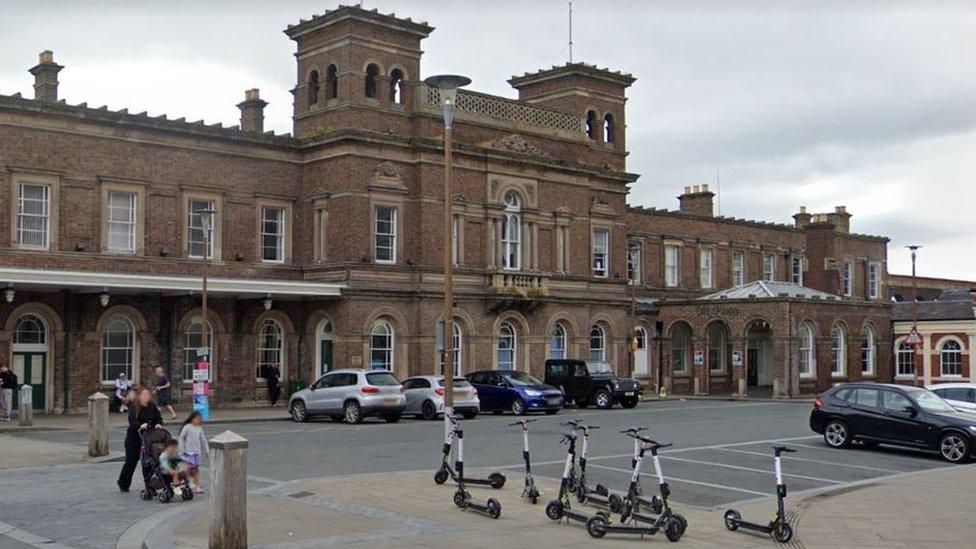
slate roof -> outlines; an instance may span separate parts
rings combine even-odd
[[[804,299],[841,300],[838,296],[789,282],[755,281],[729,288],[698,298],[700,300],[743,299],[796,298]]]
[[[944,291],[935,301],[918,301],[917,318],[921,321],[950,320],[971,320],[976,319],[976,313],[974,313],[974,298],[976,291],[954,290]],[[891,316],[894,321],[903,321],[912,320],[913,307],[911,301],[895,302]]]

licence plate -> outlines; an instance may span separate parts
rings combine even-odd
[[[387,405],[395,405],[397,402],[397,400],[395,399],[386,399],[382,402]]]
[[[557,398],[548,398],[547,401],[549,405],[557,405],[559,404],[561,399]]]
[[[628,391],[630,392],[625,392],[625,396],[634,396],[634,392],[632,391]]]
[[[454,398],[463,398],[468,396],[468,393],[465,391],[454,391],[453,394]]]

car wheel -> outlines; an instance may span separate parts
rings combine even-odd
[[[301,400],[297,400],[290,406],[290,411],[291,419],[296,422],[302,423],[308,421],[308,415],[306,405]]]
[[[516,398],[512,403],[511,409],[514,415],[519,416],[526,414],[526,405],[524,401],[520,398]]]
[[[388,423],[395,423],[399,422],[402,416],[399,412],[394,414],[388,414],[383,416],[383,419]]]
[[[610,409],[613,405],[613,400],[612,396],[609,392],[604,389],[600,389],[595,393],[594,398],[595,405],[600,409]]]
[[[950,432],[943,435],[939,440],[939,451],[942,458],[951,463],[961,463],[967,460],[970,454],[970,443],[965,436],[955,432]]]
[[[362,419],[361,407],[356,401],[350,401],[344,405],[344,418],[347,424],[357,424],[361,423]]]
[[[626,398],[621,401],[621,404],[623,408],[631,409],[637,406],[639,401],[637,397],[629,397],[631,398]]]
[[[467,420],[469,420],[473,419],[478,416],[478,412],[473,410],[471,411],[465,411],[461,413],[462,417]]]
[[[839,420],[831,420],[826,425],[824,429],[824,439],[827,444],[834,448],[845,448],[850,445],[852,438],[851,434],[846,423]]]
[[[427,399],[423,404],[421,410],[422,415],[423,419],[428,420],[433,420],[437,418],[437,413],[436,408],[433,402]]]

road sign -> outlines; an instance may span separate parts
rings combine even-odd
[[[922,338],[914,325],[904,340],[904,342],[909,345],[918,346],[922,344]]]

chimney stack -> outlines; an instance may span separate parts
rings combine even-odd
[[[45,50],[39,54],[39,63],[28,71],[35,76],[34,91],[35,89],[35,100],[54,102],[58,101],[58,72],[65,67],[54,62],[53,56],[53,52],[49,50]]]
[[[850,231],[850,222],[851,214],[847,213],[846,206],[836,206],[834,212],[827,214],[828,219],[835,227],[836,231],[847,235]]]
[[[794,218],[796,228],[802,228],[807,225],[811,223],[812,219],[812,214],[808,213],[805,206],[800,206],[799,212],[793,215],[793,220]]]
[[[264,116],[263,112],[264,108],[268,103],[260,98],[259,89],[255,88],[245,91],[245,100],[237,105],[241,112],[241,129],[246,132],[260,133],[264,133]]]
[[[684,193],[678,197],[679,201],[679,211],[682,213],[708,217],[713,217],[713,199],[715,194],[710,191],[707,184],[684,187]]]

